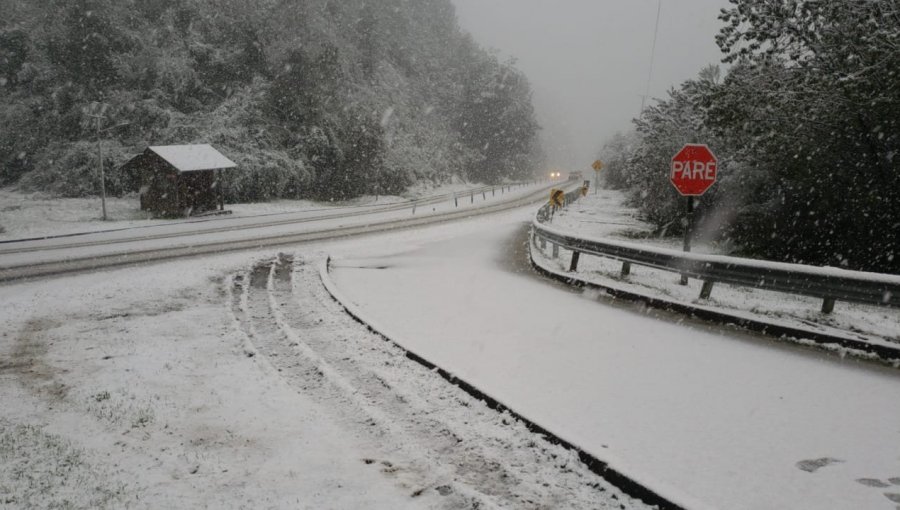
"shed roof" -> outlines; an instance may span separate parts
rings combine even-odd
[[[148,149],[162,158],[174,167],[180,172],[185,172],[234,168],[238,166],[207,143],[196,145],[153,146]]]

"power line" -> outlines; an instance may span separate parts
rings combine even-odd
[[[650,59],[650,63],[646,88],[646,93],[642,96],[641,113],[643,113],[645,107],[646,101],[650,94],[650,90],[652,79],[653,70],[655,58],[655,51],[657,44],[659,26],[661,10],[661,0],[658,0],[658,8],[657,13]]]

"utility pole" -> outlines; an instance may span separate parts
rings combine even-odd
[[[102,144],[100,135],[101,133],[101,122],[102,116],[97,116],[96,119],[97,144],[98,152],[98,158],[100,170],[101,188],[102,216],[102,221],[107,221],[106,195],[105,176],[105,171],[103,163]]]
[[[96,135],[96,139],[98,155],[98,164],[100,176],[101,186],[102,220],[107,221],[106,195],[105,176],[105,171],[103,163],[101,131],[101,124],[105,117],[106,104],[98,107],[92,104],[92,110],[97,113],[86,113],[87,116],[95,120]]]
[[[105,171],[103,162],[102,141],[101,134],[106,131],[129,125],[129,121],[121,124],[102,129],[102,121],[106,119],[105,113],[108,105],[99,105],[92,103],[90,111],[96,113],[86,113],[86,116],[95,120],[96,137],[98,156],[98,163],[100,176],[101,188],[102,220],[108,221],[106,202],[106,194]]]

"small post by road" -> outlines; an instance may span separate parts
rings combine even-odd
[[[576,272],[578,267],[580,256],[580,252],[576,251],[573,251],[573,252],[570,265],[569,272]]]
[[[693,227],[694,203],[694,196],[688,196],[687,201],[685,223],[685,229],[683,247],[683,252],[691,252],[691,239]],[[687,285],[689,277],[685,274],[681,274],[681,285]]]
[[[715,283],[711,280],[705,280],[703,284],[700,295],[700,299],[705,300],[710,299],[712,291]]]
[[[823,314],[830,314],[833,312],[835,304],[835,298],[825,297],[823,303],[821,310]]]
[[[216,187],[218,206],[219,211],[224,211],[224,172],[222,169],[216,171]]]

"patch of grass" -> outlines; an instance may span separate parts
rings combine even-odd
[[[155,416],[152,409],[146,408],[142,408],[137,411],[135,416],[132,421],[132,428],[143,428],[151,424],[154,420]]]
[[[128,488],[124,483],[113,483],[108,473],[98,470],[87,461],[85,452],[59,436],[47,433],[42,427],[26,424],[12,424],[0,419],[0,506],[16,508],[61,508],[65,509],[88,508],[121,508],[131,499]]]
[[[113,392],[103,391],[92,395],[87,399],[86,406],[87,411],[96,418],[114,427],[125,426],[132,428],[144,428],[155,421],[155,413],[153,400],[141,401],[136,396],[122,390]]]

